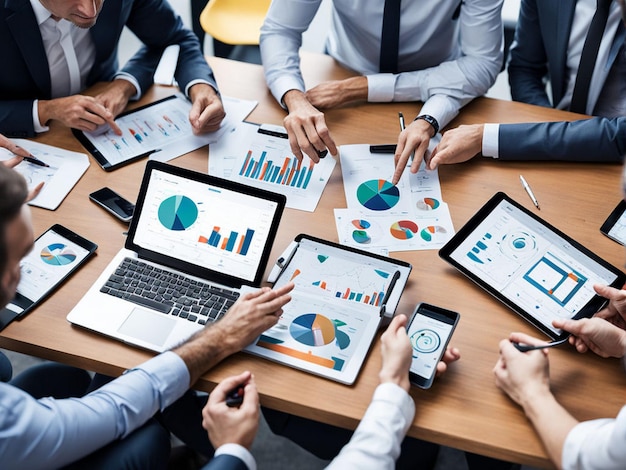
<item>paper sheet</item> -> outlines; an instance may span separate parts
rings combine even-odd
[[[218,142],[210,145],[209,164],[209,174],[279,193],[287,197],[286,207],[312,212],[316,207],[336,163],[335,159],[328,155],[315,165],[307,156],[300,164],[291,152],[285,129],[279,126],[261,125],[241,122],[234,131],[226,135]]]
[[[43,167],[24,161],[15,167],[16,171],[23,175],[27,182],[30,190],[43,181],[44,185],[38,196],[28,203],[31,205],[51,210],[55,210],[78,181],[90,165],[88,156],[84,154],[70,151],[52,146],[21,139],[12,139],[15,143],[27,150],[34,156],[51,166]],[[0,160],[7,160],[14,157],[13,153],[0,147]]]

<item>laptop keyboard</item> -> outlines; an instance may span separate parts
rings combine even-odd
[[[213,322],[221,318],[239,296],[238,292],[216,286],[189,278],[181,274],[171,272],[131,258],[125,258],[103,286],[100,291],[164,313],[179,317],[203,325],[209,322]]]

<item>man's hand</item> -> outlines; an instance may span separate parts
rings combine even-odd
[[[412,154],[414,155],[411,163],[410,170],[413,173],[417,173],[428,149],[430,140],[434,135],[434,130],[432,126],[424,120],[420,119],[412,122],[405,130],[400,133],[394,157],[396,168],[392,178],[392,184],[396,185],[400,180],[402,174]]]
[[[337,155],[337,148],[335,143],[331,136],[325,121],[324,115],[309,102],[304,94],[298,90],[291,90],[284,94],[283,100],[288,109],[289,113],[285,118],[283,123],[288,134],[290,146],[292,153],[301,161],[303,157],[303,151],[309,156],[314,163],[319,163],[319,153],[328,149],[333,156]]]
[[[367,78],[362,76],[340,80],[324,82],[307,91],[305,95],[310,104],[316,108],[321,109],[331,109],[351,102],[360,101],[366,101],[368,96],[368,89]]]
[[[198,135],[218,130],[226,114],[221,100],[214,88],[207,84],[199,83],[194,85],[189,89],[189,93],[192,103],[192,108],[189,115],[189,119],[194,134]]]
[[[114,118],[118,116],[126,107],[130,98],[134,96],[137,92],[135,86],[127,80],[121,79],[115,79],[107,85],[102,92],[95,96],[95,98],[103,107],[109,111]],[[117,133],[116,129],[112,127],[115,133]],[[115,127],[119,129],[117,125]]]
[[[74,128],[85,131],[93,131],[101,125],[108,124],[117,135],[121,135],[121,130],[114,121],[114,117],[113,113],[104,107],[96,98],[82,95],[74,95],[72,96],[50,100],[39,100],[38,105],[39,122],[45,125],[52,120],[59,121],[68,127]]]
[[[446,131],[443,136],[440,142],[434,150],[427,161],[427,167],[432,171],[442,164],[451,164],[464,162],[469,160],[478,154],[482,151],[482,142],[484,125],[479,124],[477,125],[462,125],[457,128]]]
[[[410,387],[409,376],[409,370],[412,358],[412,347],[406,331],[407,317],[403,315],[397,315],[393,319],[381,337],[382,366],[379,375],[381,383],[390,382],[397,384],[408,392]]]
[[[8,160],[2,162],[6,167],[13,168],[23,161],[23,157],[30,156],[30,153],[25,149],[19,146],[0,133],[0,147],[5,148],[15,154],[16,156]],[[44,185],[44,182],[41,182],[29,191],[26,202],[33,200],[40,192]]]
[[[521,333],[512,333],[509,339],[500,341],[500,356],[493,370],[496,378],[496,385],[504,391],[517,403],[524,407],[535,398],[551,394],[549,384],[549,365],[547,349],[537,350],[522,353],[513,346],[512,342],[517,342],[532,345],[544,344],[545,342]]]
[[[570,320],[558,319],[553,321],[553,326],[564,330],[575,336],[570,337],[570,343],[574,345],[579,352],[586,352],[589,348],[595,353],[602,357],[615,357],[620,358],[626,355],[626,331],[616,326],[605,319],[595,317],[590,319]]]
[[[230,443],[238,444],[246,448],[250,449],[258,429],[259,421],[259,398],[254,379],[251,373],[247,371],[237,376],[232,376],[225,379],[210,393],[208,401],[202,412],[203,419],[202,426],[208,432],[209,438],[214,448]],[[230,407],[226,405],[226,396],[232,389],[245,385],[242,404],[238,407]]]

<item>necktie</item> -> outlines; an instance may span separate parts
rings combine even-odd
[[[380,73],[397,73],[398,69],[399,27],[400,29],[400,8],[401,0],[385,0],[383,16],[383,22],[381,38],[380,63]]]
[[[73,44],[71,31],[72,25],[66,21],[55,21],[51,16],[47,21],[49,26],[54,32],[57,38],[48,52],[48,58],[50,66],[51,78],[51,89],[53,98],[68,96],[80,92],[80,72]]]
[[[597,55],[607,21],[610,8],[611,0],[597,0],[597,9],[592,19],[588,33],[583,47],[570,107],[570,111],[586,114],[589,87],[594,69]]]

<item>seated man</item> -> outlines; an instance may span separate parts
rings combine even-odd
[[[600,0],[597,7],[596,0],[575,1],[571,0],[523,0],[508,67],[512,97],[517,101],[598,116],[592,119],[570,122],[507,124],[480,124],[460,127],[446,132],[427,165],[434,170],[438,165],[466,161],[479,154],[504,160],[553,160],[621,162],[626,149],[626,89],[623,79],[626,68],[626,29],[621,20],[619,4],[610,0]],[[587,34],[593,22],[598,24],[599,35]],[[546,77],[551,85],[552,100],[546,89]],[[594,35],[596,47],[592,48]]]
[[[247,345],[262,332],[275,324],[282,312],[281,308],[290,300],[289,293],[293,284],[274,291],[267,288],[242,296],[223,319],[201,331],[179,346],[129,370],[120,377],[81,398],[64,399],[44,398],[39,399],[12,385],[0,382],[0,459],[3,468],[57,468],[78,461],[77,466],[84,468],[121,468],[122,460],[129,462],[127,452],[119,452],[120,461],[111,460],[109,450],[115,452],[116,445],[106,447],[121,438],[120,446],[134,438],[133,432],[149,420],[159,409],[163,409],[178,399],[207,371],[223,359]],[[25,204],[27,197],[26,183],[20,174],[0,164],[0,306],[4,306],[14,296],[20,277],[20,260],[32,248],[34,240],[29,209]],[[154,441],[151,449],[162,455],[164,449],[169,452],[168,435],[158,431],[146,438],[147,442]],[[63,385],[49,380],[39,383],[51,389]],[[148,468],[154,468],[154,459],[143,463]],[[140,444],[130,448],[147,454]],[[39,391],[40,396],[48,396],[47,390]],[[9,373],[4,369],[2,374],[6,379]],[[166,462],[160,461],[160,465],[164,467]]]
[[[326,45],[327,52],[342,65],[362,75],[357,77],[323,83],[305,92],[305,86],[300,72],[298,50],[302,41],[302,33],[310,24],[322,0],[293,1],[289,0],[274,0],[261,30],[260,47],[267,83],[273,95],[289,111],[284,123],[294,155],[300,159],[305,152],[315,163],[319,161],[318,153],[328,150],[336,156],[337,148],[320,109],[328,109],[356,101],[384,102],[399,101],[424,101],[420,114],[400,135],[396,152],[396,169],[392,183],[397,183],[411,154],[416,153],[410,171],[417,172],[432,136],[454,118],[460,109],[474,98],[483,94],[490,88],[501,68],[503,44],[501,13],[502,0],[428,1],[419,3],[394,1],[381,2],[333,0],[332,21]]]
[[[155,70],[164,49],[171,44],[180,44],[180,55],[175,76],[181,88],[193,103],[189,118],[194,132],[201,133],[217,130],[225,114],[213,75],[201,52],[198,40],[192,32],[184,28],[180,19],[165,0],[79,0],[69,3],[64,0],[7,0],[0,8],[0,60],[7,72],[0,75],[0,132],[16,137],[28,137],[47,130],[49,122],[56,120],[67,126],[83,130],[92,130],[107,122],[117,133],[121,132],[112,120],[126,107],[128,99],[138,99],[152,84]],[[117,58],[118,42],[124,26],[128,26],[145,44],[122,70],[118,70]],[[83,90],[97,82],[110,82],[96,97],[80,95]]]
[[[412,358],[412,349],[406,330],[407,317],[399,315],[394,318],[381,338],[382,366],[379,376],[381,383],[376,389],[370,405],[350,441],[332,461],[327,468],[393,469],[401,449],[400,444],[412,422],[415,412],[415,404],[408,392],[410,388],[408,373]],[[258,427],[259,415],[259,399],[253,376],[249,371],[236,376],[228,378],[221,382],[211,394],[203,413],[203,425],[208,432],[211,442],[216,449],[215,458],[203,469],[226,468],[236,469],[255,468],[254,458],[249,451]],[[239,407],[228,407],[225,400],[229,391],[243,384],[243,401]]]

